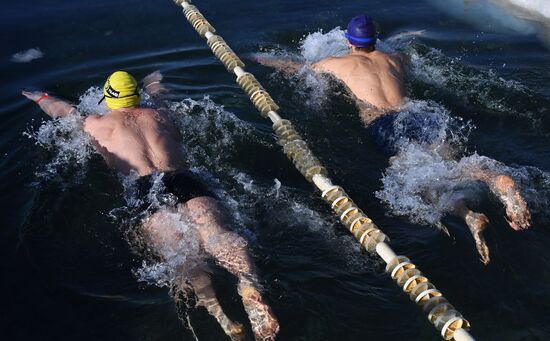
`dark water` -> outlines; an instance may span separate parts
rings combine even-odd
[[[91,87],[100,85],[114,69],[126,69],[140,78],[159,68],[174,91],[174,102],[187,99],[180,123],[192,165],[223,193],[252,248],[266,288],[266,295],[281,323],[280,340],[362,340],[439,340],[439,336],[420,311],[383,272],[382,262],[365,254],[333,218],[323,202],[282,155],[265,120],[260,117],[171,1],[41,1],[3,2],[0,14],[3,42],[0,57],[1,75],[0,171],[2,222],[0,233],[2,306],[0,338],[7,340],[156,340],[193,339],[166,288],[139,282],[135,274],[147,258],[128,242],[128,233],[114,209],[125,206],[119,177],[108,170],[97,155],[85,150],[84,142],[59,126],[44,126],[45,116],[19,94],[19,88],[45,89],[76,101]],[[466,236],[451,240],[428,224],[412,224],[407,217],[387,214],[391,207],[376,198],[387,161],[365,136],[351,101],[319,94],[303,81],[285,78],[249,61],[249,66],[282,106],[281,114],[292,119],[330,171],[332,178],[346,189],[388,235],[395,250],[412,258],[473,325],[472,334],[481,340],[550,340],[550,265],[548,205],[550,158],[549,152],[550,54],[543,33],[526,35],[504,30],[486,15],[479,22],[457,12],[444,11],[462,1],[444,3],[397,1],[263,1],[259,2],[199,1],[197,5],[238,54],[247,55],[261,51],[282,50],[297,54],[301,39],[321,29],[327,32],[363,11],[378,19],[386,42],[400,33],[426,30],[400,50],[412,57],[413,67],[407,84],[410,98],[423,104],[432,99],[439,110],[469,120],[475,127],[466,144],[467,155],[475,152],[511,165],[534,211],[534,225],[528,232],[512,233],[502,217],[503,209],[491,198],[486,205],[492,224],[488,239],[493,262],[487,267],[479,264]],[[190,318],[200,340],[224,340],[224,335],[205,312],[194,311]],[[218,285],[228,312],[241,322],[246,319],[228,277],[222,274]],[[37,47],[45,56],[27,63],[10,61],[15,53]],[[41,126],[53,135],[38,145],[23,132],[36,132]],[[461,223],[447,218],[450,229],[463,230]],[[479,8],[475,7],[465,14],[479,15]],[[283,184],[278,192],[275,178]]]

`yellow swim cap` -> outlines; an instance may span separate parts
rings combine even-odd
[[[104,86],[104,99],[106,99],[107,106],[112,109],[117,109],[138,106],[140,102],[140,98],[136,80],[128,73],[124,71],[117,71],[109,76]]]

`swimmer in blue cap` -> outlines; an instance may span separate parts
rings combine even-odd
[[[315,71],[333,76],[344,84],[355,98],[361,113],[361,117],[367,128],[368,134],[386,155],[394,162],[400,159],[399,148],[403,146],[402,142],[416,143],[432,150],[439,148],[436,152],[441,153],[444,158],[452,158],[452,148],[444,142],[438,141],[439,135],[426,133],[426,124],[437,124],[437,122],[426,122],[425,116],[421,112],[408,115],[400,121],[401,129],[396,129],[396,120],[405,101],[404,70],[405,59],[397,54],[390,54],[377,50],[378,33],[372,19],[364,14],[351,19],[344,34],[347,39],[350,52],[343,56],[327,58],[308,66]],[[487,169],[467,169],[460,176],[466,180],[480,181],[486,184],[492,192],[504,205],[508,222],[515,231],[529,228],[531,216],[526,203],[517,186],[510,176]],[[468,198],[457,198],[451,213],[462,218],[470,229],[482,262],[486,264],[489,262],[489,251],[484,239],[483,232],[490,222],[484,214],[472,211],[466,204]],[[295,61],[260,57],[256,60],[264,65],[274,67],[285,73],[295,72],[303,66]]]

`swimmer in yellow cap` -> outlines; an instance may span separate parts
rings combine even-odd
[[[90,115],[83,118],[83,128],[92,138],[96,147],[111,168],[125,175],[135,174],[139,177],[137,181],[142,199],[146,200],[154,183],[160,178],[167,192],[175,196],[177,203],[171,207],[161,207],[155,212],[147,211],[148,215],[140,224],[139,228],[149,246],[162,258],[171,264],[176,259],[185,259],[172,268],[175,273],[172,284],[179,289],[177,293],[190,294],[196,298],[196,303],[206,308],[216,319],[232,340],[240,340],[246,337],[241,325],[232,321],[222,310],[211,282],[211,271],[203,258],[205,254],[238,278],[238,291],[242,297],[243,306],[249,317],[255,338],[259,340],[273,340],[278,333],[279,325],[269,306],[264,302],[259,288],[256,269],[242,237],[228,228],[229,219],[217,197],[187,168],[185,155],[181,151],[179,133],[172,123],[167,108],[153,109],[140,107],[140,94],[136,80],[128,72],[118,71],[109,76],[104,87],[104,98],[110,110],[106,115]],[[45,113],[54,118],[78,114],[75,108],[67,102],[43,92],[23,91],[23,95],[37,103]],[[144,79],[144,90],[155,99],[163,90],[161,72],[155,72]],[[202,250],[200,255],[189,255],[182,245],[184,239],[196,238]],[[181,228],[181,221],[189,222],[193,230],[183,232]],[[174,219],[174,213],[180,218]]]

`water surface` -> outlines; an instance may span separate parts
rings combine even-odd
[[[0,172],[2,219],[0,234],[4,296],[1,338],[12,340],[193,340],[182,311],[172,301],[168,288],[154,284],[159,277],[140,278],[153,262],[134,245],[124,224],[126,203],[120,177],[107,169],[100,158],[87,146],[86,137],[75,132],[76,121],[53,122],[19,94],[20,88],[44,89],[80,103],[82,111],[93,111],[104,79],[115,69],[125,69],[140,78],[160,68],[173,92],[175,110],[192,166],[225,198],[262,271],[267,297],[281,323],[280,340],[360,340],[439,340],[438,334],[421,312],[383,272],[383,263],[361,251],[310,186],[282,155],[267,121],[261,118],[228,74],[170,1],[39,1],[3,2],[0,15],[3,41],[0,57],[1,75]],[[503,4],[515,1],[473,1],[469,8],[461,1],[368,1],[283,1],[239,2],[221,0],[212,2],[202,1],[195,3],[237,53],[246,57],[257,53],[288,54],[311,60],[339,51],[339,31],[353,15],[365,12],[379,20],[383,46],[408,54],[412,62],[407,83],[409,96],[418,108],[461,121],[461,129],[472,129],[462,144],[464,155],[486,156],[503,163],[520,182],[535,216],[531,231],[512,233],[502,216],[503,208],[489,196],[484,204],[492,223],[489,237],[492,259],[490,266],[481,266],[463,233],[450,240],[426,220],[410,218],[414,213],[431,211],[420,206],[395,214],[414,193],[383,191],[392,174],[420,174],[410,163],[393,173],[385,171],[389,163],[366,136],[350,97],[329,95],[333,91],[344,95],[343,89],[307,76],[288,78],[249,61],[248,66],[282,106],[281,114],[291,119],[327,167],[333,180],[340,183],[390,237],[395,250],[410,257],[473,325],[472,334],[481,340],[550,340],[549,248],[550,237],[548,215],[550,156],[549,152],[550,56],[544,19],[537,15],[516,25],[518,14]],[[219,340],[225,337],[208,315],[199,310],[189,316],[200,340]],[[219,290],[229,313],[240,321],[246,320],[229,276],[220,273]],[[465,230],[460,222],[445,217],[450,229]],[[451,168],[427,168],[442,176]],[[492,13],[479,22],[481,10]],[[32,48],[41,51],[16,56]]]

